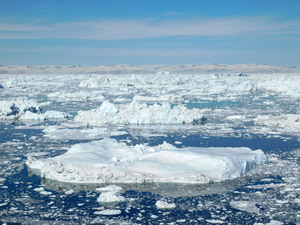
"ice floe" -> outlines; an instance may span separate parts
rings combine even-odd
[[[213,181],[217,182],[238,177],[249,171],[257,166],[266,162],[266,157],[261,150],[257,150],[253,151],[248,148],[205,148],[191,147],[170,149],[169,146],[164,148],[166,144],[156,147],[152,147],[142,144],[131,146],[119,142],[114,139],[107,138],[102,140],[88,143],[73,145],[65,154],[55,157],[36,160],[30,156],[26,163],[31,170],[38,173],[44,178],[63,182],[80,183],[140,183],[163,182],[186,183],[205,183]]]

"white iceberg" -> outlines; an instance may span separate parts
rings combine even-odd
[[[34,100],[30,100],[21,98],[17,98],[19,99],[5,100],[0,101],[0,119],[11,119],[18,118],[26,113],[37,113],[41,112],[40,105],[36,102]]]
[[[118,202],[125,201],[125,197],[122,196],[118,194],[122,189],[122,187],[115,185],[111,185],[104,187],[100,188],[96,188],[96,191],[101,192],[102,192],[98,198],[97,201],[101,203],[107,203]]]
[[[176,205],[175,203],[169,203],[161,200],[157,200],[159,201],[156,201],[155,206],[159,209],[173,209],[177,206]]]
[[[69,116],[68,114],[63,112],[51,110],[49,110],[44,113],[40,114],[38,113],[34,113],[30,111],[26,111],[26,112],[18,118],[21,120],[39,120],[56,119],[61,119],[68,118]]]
[[[101,193],[97,200],[99,202],[103,203],[107,203],[118,202],[125,201],[125,198],[123,196],[116,194],[118,193],[112,192],[104,192],[102,193]]]
[[[162,149],[158,147],[152,147],[142,144],[133,146],[129,146],[124,143],[120,143],[114,139],[107,138],[102,140],[88,143],[73,145],[65,154],[55,157],[36,160],[30,156],[26,163],[29,168],[43,177],[47,179],[73,183],[142,183],[163,182],[186,183],[205,183],[213,181],[217,182],[229,179],[237,178],[253,168],[266,162],[266,157],[261,150],[257,150],[253,151],[248,148],[208,148],[192,147],[168,149]]]
[[[75,121],[84,123],[85,124],[95,125],[112,124],[170,124],[187,123],[191,123],[202,118],[204,113],[208,109],[189,109],[184,106],[180,104],[173,107],[171,107],[171,104],[167,102],[160,104],[147,105],[146,103],[141,103],[134,98],[130,104],[126,105],[116,105],[108,101],[104,101],[98,108],[92,110],[86,111],[79,111],[77,116],[74,119]]]
[[[55,119],[59,119],[68,118],[69,116],[68,114],[63,112],[51,110],[42,113],[41,104],[40,104],[33,100],[29,100],[24,98],[17,98],[19,99],[5,100],[0,101],[0,119],[10,119],[31,120],[38,120]]]

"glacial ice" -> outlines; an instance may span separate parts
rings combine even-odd
[[[132,146],[127,145],[110,138],[72,146],[66,153],[56,157],[36,160],[30,156],[26,163],[29,168],[43,177],[47,179],[73,183],[142,183],[163,182],[186,183],[207,183],[213,181],[217,182],[238,177],[244,174],[257,166],[266,162],[266,157],[261,150],[257,150],[253,151],[248,148],[200,148],[196,147],[176,148],[170,149],[170,146],[165,144],[158,146],[151,147],[143,144]]]
[[[189,109],[182,105],[177,105],[172,108],[170,103],[166,102],[159,104],[148,105],[145,103],[141,103],[134,98],[129,105],[117,105],[109,101],[105,101],[97,108],[92,110],[86,111],[79,111],[77,116],[75,116],[74,120],[81,123],[93,125],[114,124],[166,124],[187,123],[191,123],[196,120],[201,119],[206,109]]]

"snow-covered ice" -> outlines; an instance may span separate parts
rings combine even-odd
[[[81,183],[139,183],[164,182],[187,183],[206,183],[212,181],[218,182],[239,177],[257,166],[266,162],[266,157],[261,150],[257,150],[253,151],[248,148],[205,148],[189,147],[177,149],[177,148],[170,149],[170,145],[164,144],[156,147],[152,147],[142,144],[131,146],[118,142],[114,139],[107,138],[102,140],[83,144],[77,144],[73,146],[63,155],[52,158],[48,158],[37,160],[30,157],[27,161],[27,166],[34,171],[38,171],[41,176],[48,179],[64,182]]]

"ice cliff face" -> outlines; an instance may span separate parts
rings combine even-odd
[[[164,144],[160,146],[151,147],[144,145],[128,146],[113,139],[106,138],[102,140],[83,144],[77,144],[70,148],[65,154],[56,157],[37,160],[29,158],[27,162],[28,167],[34,171],[37,171],[42,177],[63,182],[80,183],[140,183],[163,182],[186,183],[206,183],[212,181],[218,182],[239,177],[257,166],[266,162],[266,157],[261,150],[252,151],[250,148],[206,148],[190,147],[178,149],[175,146],[172,150],[169,145]]]

